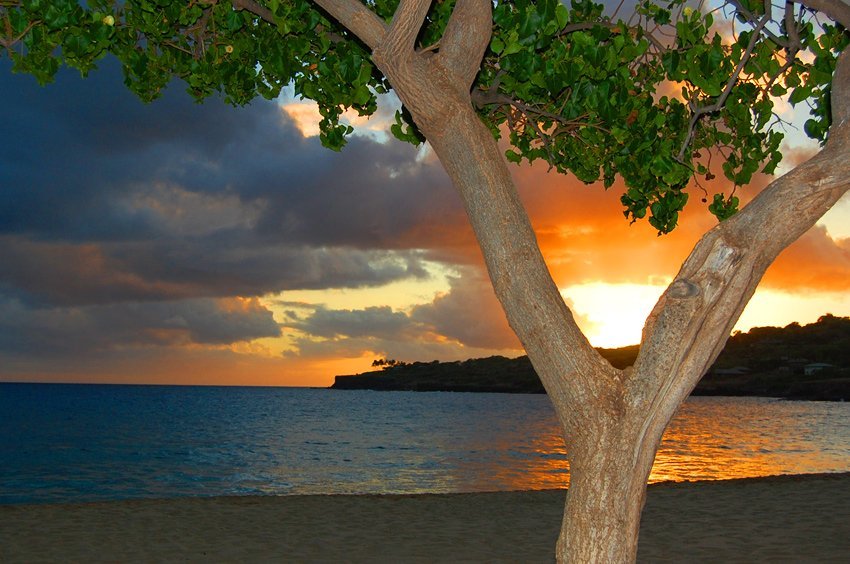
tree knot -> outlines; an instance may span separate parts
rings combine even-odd
[[[678,279],[671,284],[668,291],[668,295],[673,298],[682,299],[697,297],[700,293],[700,288],[697,284],[685,279]]]

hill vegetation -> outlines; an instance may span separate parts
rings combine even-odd
[[[762,396],[812,400],[850,400],[850,318],[824,315],[815,323],[803,326],[793,323],[783,328],[773,327],[754,328],[745,333],[734,332],[713,366],[694,391],[694,395]],[[542,384],[526,356],[511,359],[499,356],[493,357],[451,362],[378,363],[373,365],[386,367],[382,370],[347,376],[336,376],[332,389],[344,389],[521,393],[545,393]],[[616,349],[598,349],[616,368],[624,368],[634,363],[640,346],[635,345]]]

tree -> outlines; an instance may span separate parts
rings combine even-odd
[[[850,187],[846,167],[850,137],[850,62],[842,50],[847,45],[850,8],[844,0],[789,0],[778,6],[755,0],[730,0],[722,9],[694,9],[678,0],[661,4],[640,0],[626,22],[589,0],[575,0],[569,9],[555,0],[496,2],[489,0],[201,0],[182,2],[167,0],[89,0],[0,0],[1,41],[15,68],[48,82],[62,62],[87,73],[99,57],[112,52],[123,64],[126,84],[146,101],[154,98],[174,75],[183,79],[196,99],[218,92],[229,102],[242,105],[259,94],[271,99],[292,81],[298,94],[319,103],[323,144],[339,150],[351,129],[339,121],[344,108],[368,115],[376,109],[376,94],[393,89],[404,105],[392,129],[396,137],[415,143],[427,138],[458,190],[481,248],[497,296],[553,402],[570,445],[571,485],[556,554],[560,561],[633,562],[647,479],[665,426],[716,357],[763,274],[778,253],[811,227]],[[823,144],[817,155],[774,181],[738,213],[735,193],[713,193],[709,208],[721,221],[701,238],[647,319],[636,364],[624,370],[615,369],[588,344],[552,280],[510,176],[508,161],[545,159],[556,170],[610,187],[618,175],[626,186],[621,200],[631,221],[645,218],[662,234],[674,228],[691,192],[702,190],[701,179],[711,179],[717,166],[734,187],[748,183],[755,172],[773,173],[781,157],[775,98],[812,107],[805,131]],[[715,17],[726,18],[726,37],[716,31]],[[496,140],[505,135],[510,148],[504,153]]]
[[[380,367],[385,370],[391,368],[399,366],[406,366],[408,363],[394,359],[387,359],[381,358],[373,361],[371,365],[373,367]]]

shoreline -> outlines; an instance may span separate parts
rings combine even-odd
[[[0,562],[107,561],[186,561],[395,562],[553,562],[554,545],[560,526],[566,489],[483,493],[319,495],[206,497],[57,504],[0,505]],[[650,485],[642,521],[638,562],[775,562],[840,561],[850,553],[850,473],[775,476],[717,481],[665,482]]]

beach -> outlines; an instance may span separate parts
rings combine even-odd
[[[0,561],[5,562],[272,562],[552,562],[566,490],[458,494],[283,496],[189,498],[50,505],[0,505]],[[651,484],[642,521],[638,562],[846,562],[850,553],[850,474],[824,474],[721,481]]]

